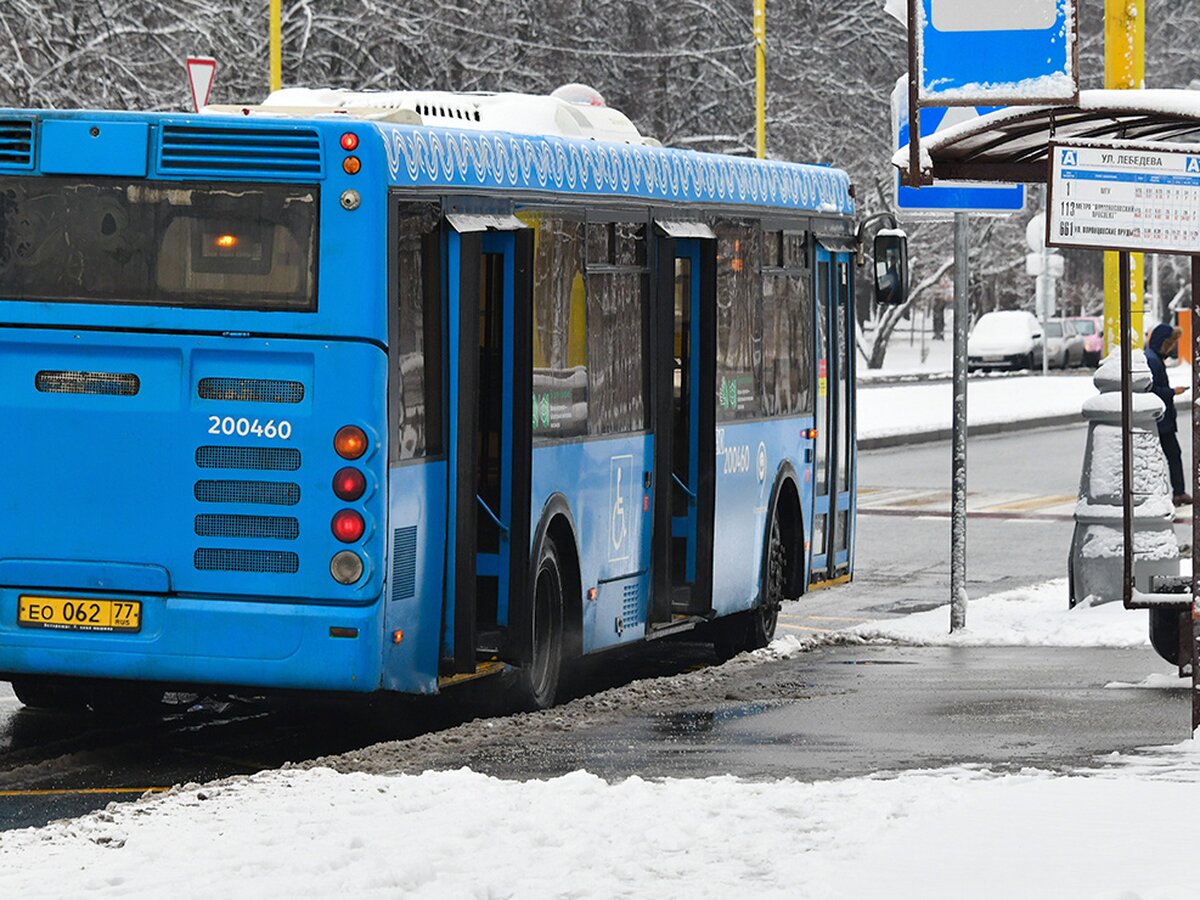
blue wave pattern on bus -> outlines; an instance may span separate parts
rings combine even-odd
[[[853,215],[849,175],[838,169],[678,150],[547,137],[380,125],[392,180],[397,184],[516,190],[569,191],[601,196],[625,196],[657,200],[775,206],[780,208]]]

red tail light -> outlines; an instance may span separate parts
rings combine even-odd
[[[352,543],[361,539],[365,531],[365,523],[363,517],[357,512],[353,510],[341,510],[334,515],[332,522],[332,532],[337,539],[345,543]]]
[[[333,480],[333,489],[337,497],[345,501],[355,501],[362,497],[366,488],[366,478],[362,472],[352,467],[345,467],[338,471]]]

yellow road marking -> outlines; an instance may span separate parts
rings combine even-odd
[[[125,788],[92,788],[70,789],[37,789],[15,790],[0,790],[0,797],[44,796],[63,795],[131,794],[155,793],[171,790],[167,787],[151,787],[137,788],[127,787]]]
[[[871,620],[859,618],[834,616],[807,615],[803,618],[819,621],[828,621],[854,623],[863,623]]]
[[[786,630],[799,631],[818,633],[826,633],[831,629],[825,628],[819,628],[785,623],[781,623],[777,623],[777,628],[781,628]]]
[[[1045,495],[981,507],[977,512],[1016,512],[1029,511],[1040,508],[1062,505],[1073,503],[1078,499],[1075,495]]]

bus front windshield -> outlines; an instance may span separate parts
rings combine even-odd
[[[298,311],[315,311],[318,190],[312,186],[263,184],[202,184],[49,177],[0,177],[0,300],[136,304],[181,307]]]

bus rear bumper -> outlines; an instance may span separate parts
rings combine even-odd
[[[378,690],[381,683],[381,635],[378,603],[363,607],[251,602],[219,599],[126,595],[112,598],[93,595],[89,598],[141,601],[141,629],[136,633],[90,632],[21,626],[17,622],[18,596],[52,592],[0,589],[0,672],[151,681],[180,685],[212,685],[364,692]],[[70,596],[73,592],[53,592],[53,596]]]

